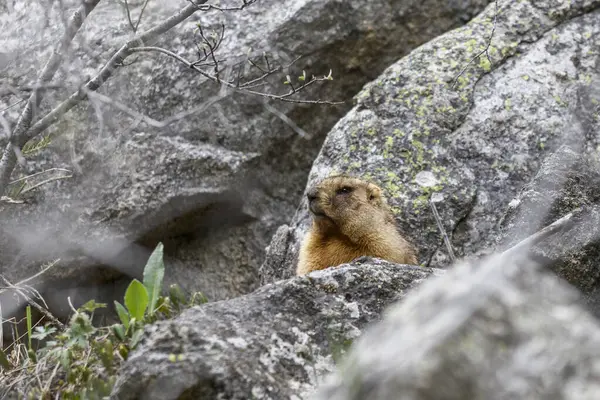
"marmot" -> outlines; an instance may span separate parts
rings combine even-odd
[[[402,264],[417,264],[416,249],[398,232],[393,214],[380,188],[374,184],[347,175],[340,175],[327,178],[307,191],[307,196],[312,217],[312,226],[302,242],[296,274],[303,275],[313,271],[349,262],[361,256],[371,256]]]

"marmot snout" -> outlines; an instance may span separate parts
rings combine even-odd
[[[303,275],[309,272],[349,262],[361,256],[373,256],[393,262],[407,264],[417,264],[416,252],[413,246],[398,232],[393,215],[381,190],[377,185],[348,176],[333,176],[308,189],[307,196],[312,217],[312,226],[304,239],[300,252],[296,275]]]

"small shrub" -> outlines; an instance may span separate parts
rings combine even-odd
[[[80,399],[99,400],[109,395],[115,382],[115,374],[121,364],[137,346],[143,337],[143,329],[146,324],[177,315],[186,307],[206,302],[206,298],[200,293],[195,293],[188,299],[177,285],[170,285],[167,297],[160,295],[164,277],[163,246],[160,242],[150,257],[144,269],[143,282],[134,279],[127,288],[124,297],[124,305],[116,301],[114,307],[121,323],[106,327],[94,327],[92,321],[95,310],[107,307],[105,303],[97,303],[92,299],[74,311],[66,327],[60,331],[54,325],[33,326],[29,306],[26,311],[27,327],[27,346],[14,342],[7,351],[0,350],[0,382],[10,382],[0,387],[0,396],[15,391],[30,399]],[[31,339],[36,339],[45,345],[35,349]]]

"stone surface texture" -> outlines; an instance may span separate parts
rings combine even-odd
[[[545,157],[564,144],[576,146],[583,154],[596,151],[598,144],[597,94],[591,89],[599,85],[598,58],[595,49],[600,40],[598,1],[530,1],[500,2],[493,4],[466,25],[441,36],[420,47],[388,68],[356,96],[357,104],[331,130],[311,170],[307,186],[333,173],[352,173],[373,180],[386,190],[396,214],[399,227],[419,247],[421,264],[438,267],[448,266],[449,258],[428,203],[429,198],[435,203],[456,253],[460,256],[480,253],[503,216],[508,204],[533,177]],[[310,219],[303,199],[291,223],[280,228],[271,246],[261,274],[261,282],[269,282],[290,275],[302,239]]]
[[[472,264],[458,265],[442,277],[433,278],[424,283],[401,303],[388,309],[383,320],[367,330],[355,344],[335,375],[324,385],[313,399],[342,400],[375,399],[381,400],[470,399],[523,399],[527,398],[578,399],[595,399],[600,388],[600,326],[597,320],[578,304],[580,300],[575,290],[534,262],[513,257],[509,259],[497,257]]]
[[[272,399],[304,398],[313,391],[323,374],[333,370],[335,360],[362,331],[368,323],[379,318],[383,309],[394,301],[404,298],[411,289],[433,273],[431,269],[391,264],[380,260],[363,258],[353,263],[264,286],[251,294],[230,300],[210,303],[190,309],[174,320],[157,323],[146,330],[146,337],[122,369],[112,397],[119,400],[140,399]],[[174,363],[172,357],[179,357]]]
[[[219,51],[225,66],[244,61],[249,56],[259,64],[264,50],[272,63],[287,64],[299,56],[303,57],[291,67],[272,77],[266,90],[284,94],[290,87],[283,84],[286,75],[327,75],[331,68],[335,80],[306,92],[304,98],[346,102],[338,106],[267,102],[259,97],[227,92],[165,54],[135,53],[100,90],[103,95],[161,122],[191,110],[195,111],[163,128],[154,128],[111,105],[97,102],[80,104],[44,134],[52,138],[49,147],[28,156],[27,168],[16,170],[14,178],[56,167],[66,168],[74,174],[73,178],[55,181],[19,197],[23,204],[0,202],[0,269],[13,283],[33,274],[48,260],[60,258],[59,267],[46,274],[47,287],[73,289],[83,285],[111,284],[120,277],[138,276],[146,258],[158,241],[164,242],[171,272],[166,278],[190,291],[201,290],[213,301],[247,293],[259,287],[258,269],[264,259],[265,249],[277,227],[290,220],[306,181],[306,176],[328,130],[349,109],[352,96],[390,64],[424,42],[469,20],[487,4],[488,0],[424,1],[288,0],[284,1],[262,0],[238,12],[200,11],[161,37],[156,44],[193,61],[197,56],[195,28],[199,22],[207,34],[225,25],[225,35]],[[69,16],[79,1],[65,0],[46,9],[47,4],[25,1],[9,1],[0,13],[0,92],[0,108],[9,124],[14,125],[21,109],[18,90],[32,84],[64,29],[59,6],[64,5]],[[39,115],[51,109],[97,71],[121,45],[134,36],[121,1],[101,2],[84,23],[66,63],[54,79],[59,86],[47,91]],[[147,30],[190,3],[186,1],[149,1],[138,30]],[[129,1],[135,22],[144,1]],[[221,7],[239,6],[242,1],[222,1]]]

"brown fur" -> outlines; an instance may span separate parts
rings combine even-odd
[[[349,262],[361,256],[371,256],[402,264],[417,264],[416,250],[397,230],[393,214],[380,188],[374,184],[347,176],[334,176],[326,179],[308,190],[309,209],[312,215],[312,225],[302,244],[296,273],[299,275]]]

